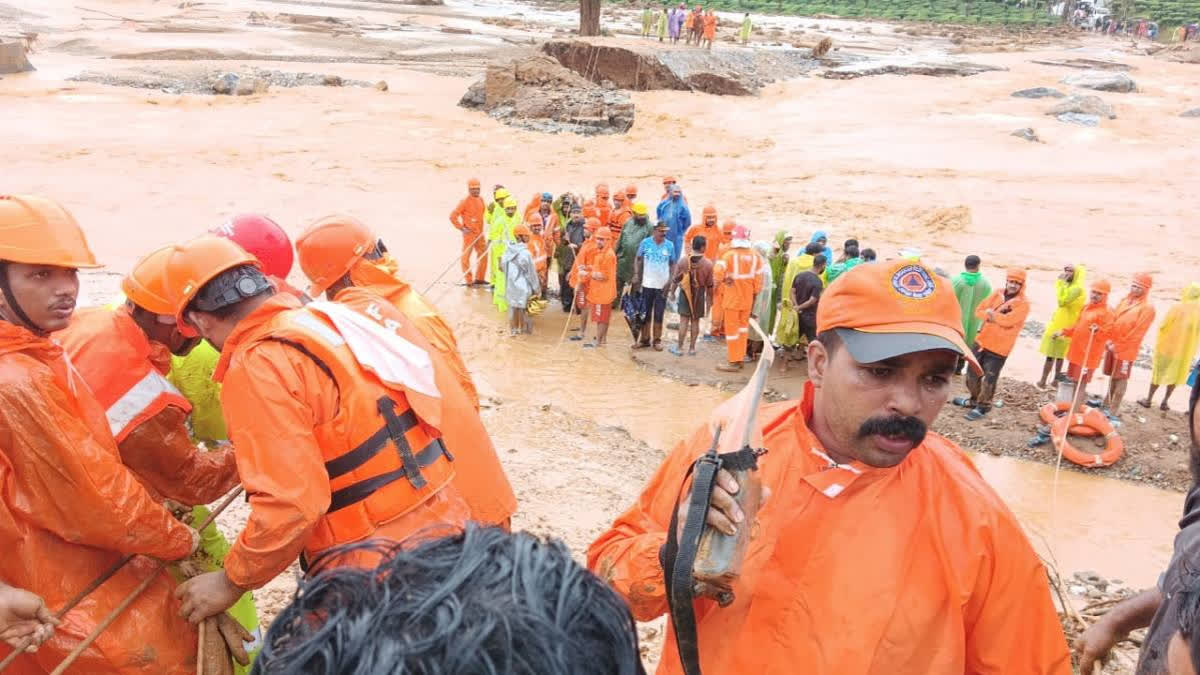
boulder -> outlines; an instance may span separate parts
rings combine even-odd
[[[1046,112],[1046,114],[1058,116],[1068,114],[1090,115],[1115,119],[1116,115],[1114,109],[1100,97],[1092,95],[1084,96],[1073,95],[1066,99]]]
[[[11,74],[31,71],[35,70],[26,57],[27,48],[24,40],[16,40],[14,41],[0,41],[0,74]]]
[[[1094,90],[1124,93],[1137,92],[1136,82],[1127,74],[1122,72],[1088,71],[1063,78],[1062,82],[1069,85]]]
[[[240,78],[236,73],[224,73],[216,78],[211,86],[213,93],[221,95],[232,95],[237,88]]]
[[[1200,118],[1200,107],[1194,108],[1181,113],[1180,117]]]
[[[238,81],[234,93],[237,96],[245,96],[265,93],[269,87],[269,83],[265,80],[251,76],[243,76]]]
[[[1051,97],[1056,98],[1064,98],[1066,95],[1055,89],[1044,87],[1031,88],[1016,91],[1011,94],[1012,97],[1030,98],[1034,99]]]
[[[1028,127],[1013,131],[1010,135],[1022,138],[1031,142],[1036,142],[1040,143],[1043,142],[1038,136],[1033,128],[1028,128]]]
[[[1057,115],[1057,119],[1062,122],[1078,124],[1084,126],[1094,127],[1099,125],[1100,117],[1096,115],[1076,113],[1064,113]]]
[[[970,62],[949,60],[943,61],[922,61],[906,58],[889,58],[859,62],[828,69],[821,73],[822,77],[830,79],[852,79],[861,77],[887,74],[906,75],[919,75],[941,77],[962,77],[976,75],[984,72],[1008,70],[1006,68]]]

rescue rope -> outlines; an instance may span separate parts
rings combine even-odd
[[[52,671],[50,675],[62,675],[95,640],[139,597],[168,565],[168,561],[159,561],[153,572],[131,592],[83,641]],[[240,485],[227,496],[195,530],[202,531],[214,522],[217,517],[239,496],[243,493],[244,488]],[[96,580],[87,590],[71,602],[75,603],[63,608],[56,616],[60,618],[81,601],[86,594],[98,587],[124,565],[133,556],[126,556],[120,563]],[[0,671],[25,650],[23,646],[0,663]]]
[[[461,259],[462,253],[456,255],[440,274],[432,280],[422,293],[423,296],[429,293],[429,292],[453,266],[457,262]],[[464,247],[464,251],[468,253],[472,250],[474,246],[480,239],[484,237],[484,232],[482,232],[466,247]],[[489,246],[490,249],[490,241]]]
[[[572,298],[570,310],[568,311],[565,323],[559,339],[555,346],[556,350],[564,342],[577,306],[579,289],[582,285],[581,283],[571,288],[574,293]]]
[[[1058,480],[1063,456],[1063,449],[1071,426],[1069,421],[1074,419],[1080,399],[1078,388],[1074,394],[1066,418],[1069,422],[1064,424],[1059,442],[1054,444],[1058,450],[1053,481],[1051,519],[1051,532],[1055,531]],[[1075,386],[1087,388],[1083,376],[1084,365],[1088,363],[1095,336],[1098,331],[1098,327],[1092,326],[1080,369],[1080,382]]]
[[[449,290],[456,287],[453,285],[449,285],[441,291],[438,296],[428,299],[429,303],[436,305],[439,301],[445,297]],[[488,242],[484,252],[481,255],[484,260],[488,260],[494,242]],[[437,278],[430,284],[430,288],[437,283]],[[428,288],[425,292],[428,293]]]

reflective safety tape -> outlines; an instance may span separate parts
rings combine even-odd
[[[290,318],[296,323],[306,329],[311,331],[316,334],[328,343],[331,347],[337,347],[346,343],[343,337],[314,316],[306,312],[297,312]]]
[[[181,393],[165,378],[156,371],[152,370],[107,409],[107,417],[113,437],[120,437],[131,422],[139,417],[155,401],[164,394],[172,394],[182,397]]]

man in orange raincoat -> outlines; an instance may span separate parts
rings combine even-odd
[[[591,240],[595,247],[585,257],[581,254],[582,262],[578,268],[578,276],[587,280],[585,294],[592,321],[596,324],[596,338],[594,342],[585,344],[584,347],[602,347],[606,345],[606,340],[613,303],[617,294],[617,257],[612,249],[613,237],[612,232],[608,228],[600,227],[595,232]]]
[[[855,266],[825,292],[818,307],[818,339],[808,344],[809,377],[802,399],[763,405],[752,428],[752,445],[768,451],[757,459],[759,479],[769,495],[751,522],[733,498],[741,486],[728,470],[718,471],[705,521],[728,536],[750,527],[740,576],[732,581],[732,602],[723,607],[706,595],[693,599],[699,664],[705,673],[784,673],[917,675],[959,673],[1071,674],[1070,658],[1042,565],[1016,519],[959,446],[927,430],[946,401],[958,357],[979,368],[963,337],[959,309],[950,283],[919,263],[901,261]],[[687,471],[712,443],[714,427],[739,423],[731,410],[717,410],[708,423],[674,449],[635,502],[588,550],[588,566],[626,597],[637,620],[651,620],[669,610],[662,557],[672,516],[687,522]],[[669,621],[658,675],[683,673],[673,620]]]
[[[59,609],[123,556],[142,554],[131,561],[65,616],[37,652],[20,655],[7,672],[30,675],[51,672],[117,605],[148,577],[152,584],[82,653],[71,672],[105,675],[187,675],[195,671],[196,631],[178,616],[179,605],[171,596],[176,584],[166,572],[155,573],[156,560],[178,560],[189,556],[199,544],[198,534],[155,502],[123,463],[103,409],[50,334],[69,325],[79,289],[77,269],[99,267],[73,217],[59,205],[41,197],[0,195],[0,548],[0,579],[40,596],[49,608]],[[12,647],[0,645],[0,659],[8,656]]]
[[[756,296],[762,289],[764,259],[751,246],[749,229],[743,226],[734,226],[730,247],[720,258],[714,266],[714,285],[721,288],[721,303],[728,362],[717,366],[717,370],[725,372],[736,372],[742,370],[749,336],[749,321]]]
[[[632,208],[633,204],[627,201],[625,194],[621,192],[618,192],[613,195],[613,210],[609,216],[608,227],[615,239],[619,239],[620,234],[623,229],[633,217]]]
[[[186,424],[192,405],[165,377],[171,366],[171,355],[185,356],[200,340],[181,336],[161,285],[168,249],[160,249],[142,259],[121,284],[127,302],[118,308],[96,307],[78,311],[68,328],[54,335],[104,408],[123,461],[156,499],[169,499],[191,507],[216,501],[239,483],[235,459],[231,447],[207,452],[197,449]]]
[[[713,46],[718,21],[714,11],[710,8],[705,14],[702,19],[703,33],[703,41],[707,44],[707,48],[711,50]]]
[[[1156,310],[1149,300],[1148,294],[1152,286],[1152,275],[1143,272],[1134,275],[1129,294],[1119,303],[1113,313],[1112,333],[1106,350],[1104,372],[1110,378],[1108,391],[1103,406],[1108,416],[1115,420],[1120,414],[1120,408],[1126,393],[1133,365],[1138,357],[1142,343],[1156,316]]]
[[[637,186],[633,184],[628,184],[625,188],[626,203],[631,206],[637,202],[638,192]]]
[[[571,270],[568,276],[568,282],[574,290],[575,304],[581,316],[581,323],[578,333],[570,337],[570,341],[583,341],[586,334],[586,330],[590,314],[590,305],[587,299],[587,289],[589,282],[589,276],[586,272],[587,267],[591,264],[596,251],[595,232],[601,227],[598,219],[594,217],[586,217],[584,229],[584,241],[580,246]]]
[[[388,321],[382,298],[362,313],[340,303],[316,302],[303,305],[291,295],[277,292],[260,270],[258,261],[228,240],[207,236],[171,248],[162,283],[181,332],[202,336],[222,352],[214,378],[222,382],[222,408],[250,505],[250,518],[225,559],[225,569],[192,577],[176,590],[183,616],[195,623],[226,610],[246,591],[262,587],[300,557],[302,568],[313,564],[322,553],[342,544],[373,538],[401,541],[418,531],[457,529],[472,515],[454,482],[457,461],[447,448],[444,431],[473,409],[464,395],[456,401],[441,391],[436,374],[436,351],[409,321]],[[368,554],[321,560],[323,566],[374,564]],[[314,295],[340,279],[327,268],[311,290]]]
[[[1112,286],[1107,280],[1099,279],[1091,284],[1088,302],[1073,326],[1059,331],[1055,338],[1070,337],[1071,341],[1066,357],[1068,364],[1067,376],[1077,384],[1074,404],[1077,408],[1086,396],[1087,386],[1090,382],[1112,336],[1113,314],[1107,303]]]
[[[596,216],[600,220],[601,226],[606,226],[610,222],[613,209],[608,185],[604,183],[599,183],[595,189],[595,200]]]
[[[718,226],[718,214],[715,206],[710,204],[704,207],[701,221],[689,227],[684,236],[684,246],[689,253],[692,249],[692,240],[697,236],[704,236],[708,243],[704,253],[705,257],[715,264],[721,252],[721,242],[725,239],[722,228]]]
[[[472,178],[468,182],[468,195],[462,199],[449,216],[452,226],[462,234],[462,255],[460,263],[465,283],[469,286],[486,284],[485,278],[488,265],[486,250],[487,245],[483,238],[485,205],[480,195],[480,180]],[[475,264],[473,270],[471,263],[472,250],[475,254]]]
[[[536,212],[527,217],[526,224],[530,229],[532,234],[527,245],[533,260],[543,294],[547,285],[550,257],[545,238],[542,216]]]
[[[516,498],[478,413],[480,406],[476,387],[460,354],[452,329],[411,286],[396,276],[396,263],[370,228],[351,216],[332,215],[314,222],[296,243],[302,269],[312,284],[312,293],[346,305],[378,321],[380,316],[389,315],[387,307],[371,309],[376,298],[381,298],[399,313],[405,323],[412,324],[431,347],[438,387],[447,405],[466,412],[457,413],[456,423],[442,430],[447,449],[457,460],[455,482],[471,509],[473,520],[506,526],[516,509]]]
[[[956,404],[969,408],[965,418],[973,421],[981,418],[990,411],[1000,373],[1023,327],[1030,309],[1029,303],[1024,294],[1026,271],[1020,268],[1010,268],[1006,273],[1006,288],[996,290],[977,307],[975,316],[982,321],[973,349],[976,358],[982,369],[982,375],[968,370],[965,382],[971,397],[954,399]]]

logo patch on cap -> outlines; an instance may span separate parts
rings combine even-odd
[[[913,299],[923,299],[929,297],[934,291],[934,282],[926,269],[918,265],[906,265],[895,272],[891,281],[893,288],[903,296]]]

